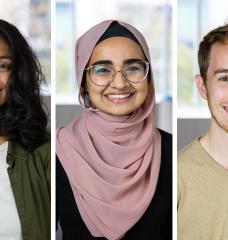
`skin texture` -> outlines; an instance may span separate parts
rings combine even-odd
[[[87,72],[86,79],[86,90],[88,93],[93,107],[97,108],[102,111],[109,114],[119,116],[123,115],[127,115],[133,112],[141,106],[144,102],[147,96],[148,90],[148,81],[147,77],[144,81],[137,83],[129,83],[119,71],[116,75],[114,80],[107,86],[97,86],[89,80],[89,75]],[[121,70],[123,66],[125,61],[129,59],[135,59],[146,60],[144,53],[140,46],[132,40],[127,38],[121,37],[113,37],[105,40],[101,42],[95,47],[93,51],[87,67],[94,65],[95,62],[103,60],[107,60],[113,63],[106,65],[113,68],[117,71]],[[131,96],[129,98],[122,100],[111,100],[106,96],[110,95],[121,94],[125,94],[127,93],[131,93]]]
[[[228,158],[227,160],[228,152],[227,148],[228,140],[228,41],[223,44],[218,42],[213,44],[211,49],[210,56],[209,67],[207,73],[207,77],[206,84],[204,84],[203,79],[198,74],[196,77],[196,84],[199,91],[201,95],[204,99],[208,101],[208,105],[212,116],[210,126],[208,132],[202,137],[200,141],[203,146],[215,160],[228,170]]]
[[[10,75],[11,71],[7,71],[5,72],[0,72],[0,105],[2,105],[5,101],[6,92],[6,88]],[[11,57],[11,53],[7,43],[4,39],[0,37],[0,64],[4,63],[5,64],[10,64],[12,63],[10,59],[7,59],[7,57]]]

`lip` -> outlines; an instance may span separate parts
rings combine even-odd
[[[123,93],[114,93],[106,94],[104,95],[107,100],[113,103],[123,103],[128,102],[135,93],[127,92]]]

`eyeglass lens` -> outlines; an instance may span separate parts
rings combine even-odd
[[[144,61],[138,61],[123,67],[121,72],[128,81],[133,82],[138,82],[143,81],[146,77],[148,73],[149,67],[149,63],[148,63]],[[115,77],[116,71],[110,67],[103,65],[94,65],[89,68],[90,72],[91,81],[98,85],[106,85],[110,83]]]

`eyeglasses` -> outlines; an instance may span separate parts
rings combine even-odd
[[[114,79],[117,73],[120,72],[122,73],[126,80],[132,83],[136,83],[141,82],[146,79],[147,76],[149,71],[149,63],[146,61],[137,61],[130,64],[123,66],[122,70],[121,71],[117,71],[110,67],[105,65],[93,65],[85,69],[85,70],[89,72],[89,78],[95,85],[102,86],[106,86],[110,84]]]
[[[12,66],[12,64],[6,63],[1,63],[0,61],[0,72],[6,72],[11,70]]]

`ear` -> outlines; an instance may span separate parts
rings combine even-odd
[[[196,74],[195,79],[196,86],[200,94],[203,98],[203,99],[207,100],[207,89],[203,79],[201,76],[202,75],[197,75]]]

